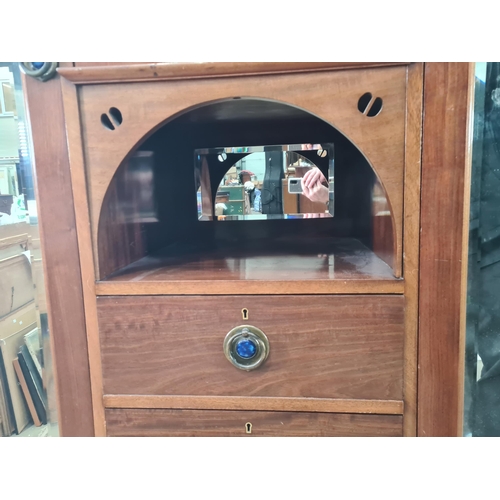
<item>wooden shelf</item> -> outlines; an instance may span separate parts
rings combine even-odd
[[[181,255],[165,251],[144,258],[96,284],[97,295],[142,295],[182,294],[192,295],[205,294],[209,295],[228,294],[237,295],[256,294],[327,294],[331,293],[348,294],[366,293],[371,294],[385,293],[404,294],[404,280],[394,278],[391,268],[356,239],[331,239],[326,241],[322,240],[321,244],[280,242],[262,249],[223,248],[202,252],[189,252]],[[313,246],[317,253],[310,252]]]
[[[200,396],[154,395],[125,395],[105,394],[103,398],[105,408],[135,408],[158,409],[189,409],[275,411],[308,412],[383,414],[403,414],[404,402],[399,400],[336,399],[328,398],[267,397],[254,397]]]

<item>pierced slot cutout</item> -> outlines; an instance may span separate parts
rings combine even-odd
[[[358,110],[362,113],[364,114],[366,112],[367,108],[370,103],[372,99],[372,95],[369,91],[360,97],[358,101]]]
[[[115,130],[115,127],[111,121],[107,114],[102,114],[101,117],[101,122],[103,126],[109,130]]]
[[[115,107],[111,107],[109,110],[109,113],[112,119],[116,126],[122,125],[123,119],[122,115],[119,109]]]
[[[104,127],[109,130],[115,130],[115,128],[120,126],[123,122],[123,117],[121,111],[115,107],[111,107],[109,110],[109,116],[104,112],[101,116],[101,122]]]
[[[376,116],[381,112],[382,108],[383,102],[382,98],[378,97],[374,100],[374,101],[367,114],[368,117],[372,117]]]
[[[369,117],[375,117],[381,112],[383,104],[383,100],[379,97],[373,98],[373,96],[369,91],[360,97],[358,101],[358,110],[363,114]]]

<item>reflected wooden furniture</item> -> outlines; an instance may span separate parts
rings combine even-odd
[[[0,194],[0,212],[6,213],[8,215],[12,214],[11,213],[11,208],[13,200],[13,195],[6,195]]]
[[[61,258],[81,286],[64,298],[54,288],[60,280],[48,277],[49,299],[56,311],[69,301],[80,326],[70,334],[55,331],[62,435],[248,435],[247,424],[251,423],[251,435],[428,435],[426,419],[433,412],[427,373],[418,373],[418,334],[422,340],[420,355],[430,346],[431,330],[419,333],[419,288],[442,286],[434,275],[420,274],[420,210],[421,151],[424,101],[433,87],[424,87],[423,63],[289,64],[135,64],[97,67],[77,64],[59,68],[59,78],[44,84],[28,82],[28,102],[34,121],[35,156],[44,154],[36,121],[44,106],[33,101],[34,89],[45,86],[59,104],[58,119],[65,121],[68,156],[58,167],[65,177],[56,181],[72,187],[64,201],[75,207],[74,218],[45,231],[46,254],[66,226],[71,232]],[[228,145],[236,143],[242,130],[250,142],[262,139],[279,142],[274,130],[300,141],[297,126],[326,137],[333,125],[345,147],[336,164],[346,165],[349,148],[358,148],[369,162],[347,171],[340,166],[341,211],[327,227],[321,222],[286,227],[273,221],[254,221],[255,234],[264,234],[271,242],[264,253],[239,247],[175,254],[163,251],[172,231],[179,240],[201,227],[186,218],[181,224],[161,221],[149,227],[133,222],[121,225],[112,194],[115,181],[130,153],[143,143],[162,155],[162,147],[189,135],[186,152],[202,140],[211,142],[227,136]],[[253,372],[237,371],[224,357],[221,344],[227,331],[242,322],[241,309],[249,309],[249,320],[268,334],[272,352],[264,365]],[[371,118],[358,102],[365,93],[384,99],[383,111]],[[469,82],[465,66],[433,65],[457,75],[456,100]],[[77,351],[83,362],[69,380],[62,380],[71,367],[65,365],[64,352],[73,352]],[[49,209],[49,180],[41,178],[41,221]],[[228,238],[227,232],[243,237],[237,226],[214,226],[216,238]],[[245,117],[252,114],[262,117],[258,132]],[[70,395],[79,401],[80,414],[67,406]],[[436,143],[424,135],[424,156]],[[180,147],[172,159],[182,163],[187,156]],[[303,248],[300,242],[320,237],[320,243]],[[367,186],[379,196],[370,201],[363,190]],[[426,389],[426,394],[417,393],[417,376]],[[286,240],[291,227],[300,243]],[[429,103],[437,115],[443,101]],[[167,141],[153,138],[168,129]],[[291,105],[272,104],[267,116],[264,101]],[[465,144],[466,136],[458,134],[458,146]],[[188,196],[180,187],[177,201]],[[420,308],[420,317],[425,319],[427,310]],[[364,211],[357,220],[349,215]],[[113,131],[103,127],[111,120]],[[317,124],[317,116],[329,126]],[[357,207],[365,198],[370,204]]]
[[[4,421],[4,434],[9,436],[14,432],[19,434],[30,422],[28,408],[14,371],[13,361],[17,356],[20,346],[24,344],[24,335],[36,328],[39,324],[36,313],[36,305],[39,300],[35,284],[40,284],[33,267],[33,263],[24,252],[29,249],[32,238],[37,236],[36,226],[32,226],[24,222],[14,224],[0,225],[0,358],[0,368],[3,372],[2,378],[5,384],[3,397],[0,401],[0,415],[10,408],[12,413],[10,418],[5,418],[13,427],[7,428]],[[3,430],[0,426],[0,436]]]

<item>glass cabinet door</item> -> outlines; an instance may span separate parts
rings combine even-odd
[[[476,70],[473,124],[473,142],[472,157],[467,298],[465,372],[464,436],[500,436],[500,63],[476,63]]]
[[[30,129],[24,104],[24,97],[19,63],[0,63],[0,437],[21,436],[58,436],[56,395],[47,316],[47,308],[41,250]]]

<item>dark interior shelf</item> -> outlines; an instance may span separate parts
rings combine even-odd
[[[193,280],[197,281],[230,280],[296,281],[329,280],[395,280],[391,268],[358,240],[349,238],[332,238],[327,240],[311,241],[294,241],[287,239],[276,241],[259,248],[254,245],[243,248],[239,246],[197,250],[186,247],[174,247],[143,258],[108,277],[105,281],[118,282],[155,282]]]

